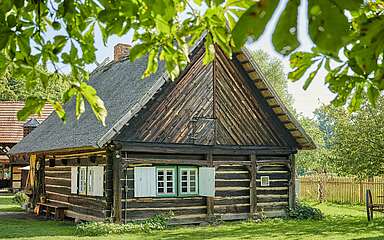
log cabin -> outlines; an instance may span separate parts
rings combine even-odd
[[[73,218],[92,221],[101,221],[109,219],[119,223],[145,219],[158,214],[173,212],[171,223],[188,224],[207,221],[247,219],[261,216],[274,217],[285,216],[287,207],[295,205],[295,153],[300,149],[314,149],[315,144],[283,104],[251,56],[249,50],[244,49],[228,59],[217,46],[215,60],[205,66],[202,61],[205,50],[202,40],[191,51],[189,64],[175,81],[170,81],[167,76],[164,63],[160,62],[158,72],[143,80],[142,75],[146,67],[146,56],[131,63],[129,59],[129,45],[116,44],[114,61],[99,67],[91,73],[90,82],[104,102],[108,112],[105,128],[98,122],[89,107],[79,120],[75,118],[75,99],[65,106],[68,120],[64,125],[55,114],[10,150],[14,159],[26,154],[36,159],[36,177],[38,184],[35,190],[46,197],[48,202],[66,207],[65,216]]]

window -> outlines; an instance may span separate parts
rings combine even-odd
[[[182,195],[193,195],[198,194],[198,169],[195,167],[190,167],[188,168],[184,167],[180,167],[179,170],[179,194]]]
[[[86,195],[87,191],[87,167],[79,167],[79,185],[78,190],[79,188],[79,194],[83,194]]]
[[[270,176],[261,176],[260,180],[261,184],[262,187],[266,186],[270,186],[269,177]]]
[[[215,167],[174,166],[152,166],[150,167],[134,167],[134,196],[138,198],[145,197],[170,197],[200,196],[215,197]]]
[[[175,196],[176,194],[176,167],[158,167],[157,170],[157,195],[160,196]]]
[[[87,188],[88,186],[87,192],[89,193],[93,193],[94,191],[95,174],[95,172],[93,168],[89,168],[88,171],[88,179],[87,183],[88,181]]]
[[[73,166],[71,169],[71,194],[77,194],[91,196],[104,196],[104,166],[94,166],[84,167],[86,166],[79,167]]]

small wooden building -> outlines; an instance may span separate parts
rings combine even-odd
[[[105,128],[98,122],[89,108],[79,120],[75,120],[75,100],[65,106],[69,119],[65,125],[54,114],[10,151],[15,159],[26,154],[37,156],[36,178],[39,183],[36,191],[47,196],[49,203],[67,206],[66,216],[87,220],[102,220],[112,217],[117,223],[145,219],[156,214],[174,212],[173,223],[195,223],[219,218],[224,220],[245,219],[262,214],[269,216],[284,216],[286,208],[293,205],[295,200],[295,164],[294,155],[298,149],[314,149],[314,144],[281,102],[255,63],[251,60],[249,52],[245,49],[229,59],[216,46],[216,57],[212,64],[204,65],[202,61],[205,49],[201,41],[192,51],[190,63],[175,82],[168,80],[164,64],[160,62],[158,72],[146,79],[140,79],[146,67],[146,57],[130,62],[127,57],[115,56],[115,61],[98,68],[92,73],[90,82],[104,101],[109,113]],[[114,54],[125,53],[127,45],[116,45]]]
[[[14,191],[21,190],[25,185],[27,171],[21,169],[29,164],[28,158],[21,158],[17,161],[11,162],[8,156],[8,151],[33,129],[41,122],[46,119],[53,110],[52,106],[48,105],[44,107],[41,116],[34,116],[27,123],[17,120],[17,112],[24,107],[24,102],[18,101],[2,101],[0,104],[0,189],[5,188],[10,188]],[[30,123],[34,123],[33,127]]]

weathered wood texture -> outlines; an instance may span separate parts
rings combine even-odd
[[[105,218],[110,216],[110,203],[108,202],[106,197],[99,197],[71,194],[71,166],[84,166],[107,165],[105,153],[93,153],[91,152],[87,155],[77,156],[77,158],[70,159],[71,155],[63,156],[55,156],[54,165],[52,167],[52,160],[46,158],[45,167],[45,191],[48,203],[54,203],[68,207],[64,214],[69,217],[82,219],[83,220],[104,220]],[[107,178],[105,178],[104,186],[105,192],[105,196],[107,191],[110,191],[107,184]],[[105,173],[107,173],[107,167],[105,167]],[[94,156],[97,158],[90,158],[90,156]]]
[[[221,51],[217,48],[217,55],[214,62],[215,70],[215,91],[217,127],[217,143],[229,145],[268,145],[287,146],[290,144],[284,140],[282,133],[287,130],[273,123],[279,119],[272,119],[277,117],[267,113],[265,108],[261,102],[266,100],[261,98],[258,102],[251,89],[247,84],[245,80],[234,63],[225,57]]]
[[[189,69],[178,81],[169,84],[160,95],[147,106],[147,109],[139,114],[136,119],[131,120],[129,126],[122,130],[122,134],[117,138],[120,139],[138,141],[172,143],[182,143],[186,142],[204,144],[212,144],[214,126],[212,122],[213,91],[212,76],[212,64],[204,65],[202,61],[203,56],[201,52],[196,54],[196,58]]]
[[[148,218],[157,214],[172,211],[174,215],[173,222],[178,224],[187,223],[194,223],[209,220],[213,217],[225,220],[246,219],[260,213],[271,217],[282,216],[286,214],[285,210],[288,205],[288,183],[290,175],[288,166],[289,162],[288,156],[254,155],[213,155],[208,158],[209,154],[177,154],[155,153],[123,152],[122,156],[124,172],[121,179],[122,191],[122,216],[123,222]],[[172,165],[183,165],[184,161],[188,161],[188,165],[203,166],[215,166],[216,170],[215,182],[216,190],[215,197],[207,201],[206,197],[195,196],[197,197],[139,198],[134,198],[134,166],[157,166],[166,164],[167,159],[175,160]],[[266,187],[261,187],[260,176],[270,176],[270,185]],[[252,167],[257,172],[255,177],[252,177]],[[251,179],[255,180],[254,184],[251,183]],[[251,197],[253,185],[253,198]],[[140,164],[139,159],[143,160]]]
[[[251,178],[250,173],[246,167],[239,165],[223,165],[217,169],[216,174],[216,182],[215,205],[214,214],[222,219],[233,219],[231,220],[248,218],[248,214],[250,213],[250,180]]]
[[[200,50],[194,57],[191,65],[177,81],[171,83],[167,83],[151,102],[133,119],[122,130],[115,140],[139,142],[172,143],[192,143],[202,145],[220,144],[225,145],[254,145],[295,147],[295,142],[287,130],[269,106],[260,91],[253,84],[242,67],[234,60],[230,60],[217,48],[216,58],[211,64],[205,65],[202,62],[204,48]]]
[[[281,161],[274,161],[270,159],[258,156],[258,163],[260,160],[260,166],[259,164],[256,177],[257,195],[257,211],[263,213],[267,216],[283,216],[286,214],[285,211],[288,206],[289,193],[288,189],[290,174],[290,170],[288,164],[284,164],[281,160],[289,161],[288,157],[283,159],[275,159]],[[269,186],[261,186],[261,176],[269,176]],[[268,159],[268,163],[264,161]]]

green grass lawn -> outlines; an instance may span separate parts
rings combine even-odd
[[[21,207],[16,204],[12,202],[13,195],[11,194],[4,194],[0,195],[0,212],[18,212],[23,211]]]
[[[230,222],[217,226],[213,226],[201,227],[197,226],[181,227],[172,228],[164,231],[154,232],[147,234],[133,234],[115,235],[95,237],[75,237],[74,232],[75,227],[72,223],[36,220],[6,219],[0,217],[0,238],[7,239],[31,239],[35,240],[46,239],[51,240],[74,239],[145,239],[167,239],[171,240],[186,239],[218,239],[222,240],[239,239],[253,239],[274,240],[299,239],[338,240],[361,239],[369,240],[384,239],[384,216],[375,215],[376,219],[373,223],[368,223],[365,214],[365,210],[363,206],[345,206],[329,204],[319,204],[315,206],[319,208],[326,214],[326,219],[319,221],[299,221],[276,219],[268,220],[261,223],[245,222]]]

